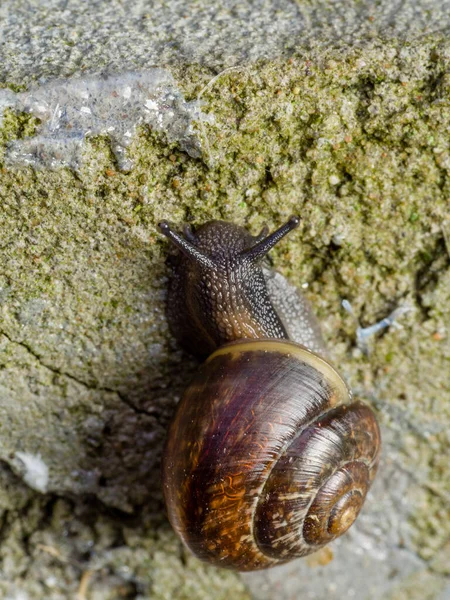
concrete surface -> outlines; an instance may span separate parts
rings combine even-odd
[[[298,2],[290,1],[206,2],[29,2],[14,0],[0,5],[1,80],[0,350],[0,596],[11,599],[110,598],[306,598],[314,600],[349,597],[371,600],[444,600],[450,597],[450,218],[450,82],[450,2]],[[296,211],[302,215],[301,228],[273,253],[274,264],[313,301],[335,361],[358,395],[377,409],[385,443],[379,476],[357,525],[343,538],[317,556],[243,578],[201,565],[180,546],[164,519],[159,470],[163,440],[173,409],[196,365],[170,338],[164,313],[167,245],[154,227],[160,219],[197,224],[212,218],[231,219],[257,231],[265,221],[272,227]],[[411,308],[397,324],[372,341],[369,357],[357,349],[355,321],[340,306],[348,298],[362,326],[372,324],[400,305]]]

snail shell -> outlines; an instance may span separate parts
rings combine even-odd
[[[313,552],[345,532],[357,517],[376,472],[380,449],[380,433],[374,414],[365,404],[353,401],[346,385],[338,373],[324,357],[304,346],[286,339],[260,337],[221,344],[203,363],[179,404],[169,431],[163,462],[163,485],[169,519],[176,532],[197,557],[214,564],[242,571],[267,568]],[[285,309],[291,314],[289,292],[285,287],[277,317]],[[304,306],[300,312],[311,324],[304,331],[317,331],[316,324]],[[316,335],[314,345],[322,349],[322,340]]]
[[[223,347],[210,356],[186,391],[170,430],[164,463],[165,492],[170,521],[179,535],[198,557],[222,566],[243,570],[264,568],[313,552],[346,531],[357,517],[376,470],[378,460],[379,432],[372,411],[362,403],[351,403],[347,388],[337,372],[324,360],[300,346],[287,341],[260,340],[248,342],[239,342]]]

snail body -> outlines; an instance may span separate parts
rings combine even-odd
[[[180,401],[168,435],[163,461],[163,486],[168,515],[172,525],[183,541],[199,558],[219,566],[243,571],[267,568],[313,552],[345,532],[357,517],[376,472],[380,448],[380,434],[373,411],[361,402],[354,402],[344,381],[329,362],[318,324],[307,303],[281,276],[261,266],[262,258],[278,241],[299,223],[295,216],[270,236],[264,229],[256,238],[237,225],[216,221],[205,224],[194,233],[186,228],[184,237],[172,231],[167,222],[160,225],[161,231],[182,250],[169,288],[168,315],[172,329],[185,347],[200,357],[208,356]]]

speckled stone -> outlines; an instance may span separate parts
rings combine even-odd
[[[262,0],[212,3],[205,0],[156,2],[7,0],[0,5],[0,116],[0,598],[66,600],[68,592],[92,599],[236,598],[283,599],[447,600],[449,596],[450,490],[450,329],[450,42],[450,1]],[[305,293],[320,318],[331,357],[355,392],[378,412],[384,445],[379,475],[355,527],[321,554],[259,574],[240,577],[202,565],[184,550],[165,521],[160,482],[160,459],[166,430],[177,401],[197,364],[181,351],[169,334],[165,314],[167,245],[155,226],[161,219],[196,225],[214,217],[232,220],[258,233],[265,221],[274,228],[293,214],[301,214],[301,226],[272,253],[274,265]],[[390,315],[398,307],[408,307],[394,326],[368,341],[368,356],[358,348],[357,331]],[[355,318],[341,308],[342,299],[350,300]],[[133,76],[146,84],[137,90]]]
[[[358,44],[380,35],[388,38],[409,40],[426,35],[445,36],[450,30],[450,0],[381,0],[375,3],[368,0],[276,0],[228,0],[219,5],[203,0],[188,2],[181,0],[161,1],[137,0],[130,5],[118,0],[94,0],[86,4],[73,0],[5,0],[0,7],[2,46],[2,64],[0,68],[0,79],[22,85],[36,79],[76,75],[105,69],[110,72],[148,68],[152,66],[201,64],[216,70],[262,59],[278,58],[302,47],[340,43],[347,45]]]

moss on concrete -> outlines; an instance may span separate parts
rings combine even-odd
[[[59,511],[90,513],[81,500],[48,502],[34,497],[2,530],[7,549],[19,544],[23,556],[46,556],[48,572],[76,587],[86,571],[93,590],[104,574],[111,587],[91,597],[135,597],[142,584],[141,597],[206,598],[213,588],[217,598],[245,593],[234,577],[197,565],[164,528],[152,534],[152,519],[161,514],[159,459],[165,431],[176,402],[195,364],[179,352],[169,335],[164,315],[167,246],[155,229],[159,219],[198,224],[213,218],[230,219],[258,231],[264,222],[273,227],[294,212],[302,215],[300,233],[290,236],[273,254],[275,265],[306,291],[323,323],[334,359],[359,395],[371,401],[392,438],[384,452],[412,479],[408,508],[399,508],[399,519],[407,521],[408,547],[433,565],[450,537],[450,464],[448,460],[450,421],[450,175],[450,44],[425,39],[413,45],[375,41],[361,49],[323,50],[226,71],[212,82],[212,72],[196,66],[176,75],[189,100],[201,96],[204,112],[214,118],[197,124],[206,158],[195,160],[147,129],[142,128],[129,151],[135,165],[130,172],[119,172],[106,138],[98,137],[87,142],[84,165],[78,173],[2,166],[0,183],[1,215],[1,383],[5,400],[0,410],[1,457],[20,475],[20,465],[13,459],[16,449],[39,452],[50,467],[50,492],[61,496],[92,497],[147,526],[110,534],[111,521],[94,510],[85,539],[90,549],[78,553],[75,566],[67,559],[59,560],[41,546],[61,549]],[[395,306],[407,304],[414,309],[402,318],[402,330],[390,330],[374,342],[369,358],[355,350],[355,324],[339,305],[347,297],[364,325],[386,316]],[[31,597],[60,598],[32,566],[10,573],[3,589],[23,581]],[[36,123],[27,117],[6,114],[0,141],[31,134]],[[63,543],[70,555],[79,542],[66,535]],[[4,505],[15,503],[16,492],[11,488]],[[96,532],[106,526],[105,544]]]
[[[4,157],[6,145],[10,141],[34,135],[35,131],[39,124],[39,119],[30,114],[24,113],[18,113],[8,108],[6,108],[3,113],[0,133],[1,137],[0,142],[2,160]]]

